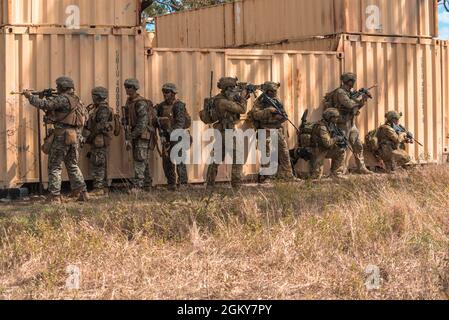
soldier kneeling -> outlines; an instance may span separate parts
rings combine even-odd
[[[377,156],[382,159],[385,165],[386,171],[390,173],[395,171],[399,165],[401,168],[412,160],[406,150],[405,143],[413,143],[413,141],[399,125],[399,121],[402,115],[395,111],[391,111],[386,114],[386,123],[379,128],[377,132],[377,136],[379,147],[377,152]]]
[[[312,177],[312,179],[321,179],[323,176],[323,167],[325,159],[332,159],[331,172],[331,177],[341,178],[343,175],[344,167],[343,165],[346,153],[347,143],[344,134],[338,135],[337,123],[340,117],[338,109],[330,108],[323,113],[323,119],[314,125],[312,132],[311,142],[312,148],[312,158],[310,162]]]

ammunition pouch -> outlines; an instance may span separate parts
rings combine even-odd
[[[106,146],[105,138],[103,134],[96,135],[93,142],[94,147],[98,148],[102,148]]]
[[[42,152],[47,155],[49,155],[54,141],[55,136],[53,132],[49,135],[49,136],[45,138],[44,143],[41,147]]]
[[[64,132],[65,138],[65,145],[70,146],[76,145],[78,142],[78,134],[76,129],[65,129],[65,134]]]

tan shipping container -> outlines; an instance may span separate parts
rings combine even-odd
[[[446,138],[447,126],[447,117],[449,106],[444,100],[448,93],[448,83],[444,84],[443,80],[447,81],[448,63],[447,45],[445,41],[434,39],[353,35],[343,34],[330,37],[288,42],[285,43],[253,47],[258,48],[278,50],[288,48],[292,50],[316,50],[326,48],[330,48],[344,54],[344,69],[349,72],[356,72],[359,76],[358,87],[369,87],[376,83],[380,86],[373,91],[374,98],[363,111],[358,121],[363,136],[370,130],[382,122],[386,110],[393,109],[404,112],[405,116],[403,120],[408,127],[425,146],[424,148],[414,145],[410,147],[410,153],[416,161],[425,162],[442,162],[445,151],[449,144]]]
[[[305,0],[243,0],[228,4],[156,17],[157,46],[165,48],[227,48],[262,45],[285,40],[298,40],[315,36],[324,36],[342,33],[365,34],[375,35],[421,37],[438,37],[438,8],[436,0],[317,0],[313,1]]]
[[[444,151],[446,158],[446,160],[449,164],[449,41],[442,41],[441,47],[442,65],[442,79],[443,85],[442,92],[443,114],[444,134],[443,132],[444,146]]]
[[[30,88],[38,90],[55,86],[54,81],[58,76],[69,75],[74,79],[77,92],[86,104],[91,104],[91,89],[96,86],[104,86],[109,88],[109,99],[111,107],[119,113],[126,100],[123,83],[127,77],[136,77],[144,83],[144,37],[140,29],[125,29],[95,28],[81,34],[62,28],[4,27],[0,31],[0,187],[12,187],[28,183],[38,182],[39,175],[37,125],[37,112],[23,97],[9,94],[10,92]],[[115,139],[110,152],[109,178],[127,178],[133,175],[130,154],[123,151],[124,137]],[[81,156],[82,169],[88,178],[89,171],[86,156],[86,149]],[[47,182],[47,159],[43,156],[43,176]]]
[[[211,71],[214,71],[213,94],[217,94],[220,90],[215,86],[220,76],[237,76],[240,81],[260,84],[268,80],[281,82],[280,97],[283,101],[292,120],[298,125],[303,112],[308,108],[310,112],[310,119],[318,120],[321,115],[319,108],[321,97],[328,91],[337,86],[342,68],[342,54],[327,52],[271,51],[253,50],[200,50],[178,49],[148,49],[147,54],[145,78],[147,96],[159,102],[163,99],[161,89],[163,84],[170,81],[176,83],[180,89],[179,98],[186,102],[189,111],[194,121],[199,121],[199,112],[202,108],[204,98],[209,96],[211,84]],[[205,165],[193,166],[188,165],[190,181],[198,183],[205,181],[206,170]],[[158,156],[154,155],[153,162],[156,183],[161,183],[165,181]],[[285,125],[288,129],[289,143],[291,148],[295,147],[297,134],[292,127]],[[222,167],[218,178],[223,181],[230,178],[229,168]],[[247,175],[257,174],[257,166],[248,164],[243,172]],[[208,127],[199,122],[199,128],[201,132]],[[248,105],[248,112],[252,105],[252,100]],[[245,116],[241,122],[244,125]]]
[[[140,0],[1,0],[0,5],[0,25],[19,25],[54,26],[62,27],[72,22],[72,18],[79,18],[79,23],[80,27],[100,26],[134,27],[139,24],[140,4]]]

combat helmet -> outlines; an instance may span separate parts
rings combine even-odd
[[[172,83],[167,83],[163,85],[162,90],[165,91],[165,90],[170,91],[176,94],[178,93],[178,90],[176,85]]]
[[[335,108],[329,108],[324,111],[323,116],[324,120],[325,120],[329,122],[332,118],[339,118],[340,116],[340,112]]]
[[[390,111],[385,114],[385,118],[390,122],[392,122],[394,120],[400,120],[401,116],[402,118],[402,113],[399,113],[395,111]]]
[[[354,73],[350,73],[350,72],[348,73],[344,73],[341,77],[341,81],[345,84],[349,82],[350,81],[355,81],[353,82],[357,81],[357,75]]]
[[[281,86],[281,84],[279,83],[274,82],[270,81],[266,81],[262,86],[262,91],[266,93],[266,92],[271,91],[277,92]]]
[[[92,90],[92,95],[95,96],[96,96],[102,99],[107,99],[108,95],[108,90],[106,88],[102,87],[97,87]]]
[[[222,90],[225,90],[230,87],[234,87],[237,86],[238,78],[226,77],[221,77],[218,82],[217,87]]]
[[[64,89],[75,89],[74,82],[70,77],[64,76],[62,76],[56,79],[56,85],[61,88]]]
[[[139,90],[140,89],[140,85],[138,80],[133,78],[129,79],[126,79],[124,83],[124,86],[127,87],[134,87],[135,90]]]

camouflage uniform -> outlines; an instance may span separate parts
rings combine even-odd
[[[337,145],[341,142],[338,138],[332,136],[331,129],[332,121],[339,118],[339,113],[337,109],[330,108],[325,111],[323,119],[313,126],[311,141],[312,147],[312,158],[310,162],[312,177],[314,179],[321,179],[323,175],[323,167],[325,159],[332,159],[331,172],[332,176],[340,177],[343,173],[344,167],[343,165],[346,152],[345,149]]]
[[[162,156],[164,172],[169,186],[173,188],[177,183],[181,185],[188,185],[188,178],[186,163],[181,163],[177,165],[171,161],[170,155],[173,147],[178,143],[176,142],[171,142],[170,138],[173,131],[187,129],[188,121],[186,117],[187,112],[185,103],[175,99],[173,102],[165,101],[155,107],[157,115],[159,119],[159,131],[162,142],[163,152]],[[173,84],[165,84],[162,90],[168,90],[176,94],[178,93],[176,86]]]
[[[113,112],[106,101],[108,94],[107,89],[100,87],[92,89],[92,95],[95,101],[93,106],[94,108],[89,117],[86,130],[87,134],[86,141],[91,147],[89,154],[89,157],[93,182],[93,186],[95,190],[105,189],[108,187],[107,176],[107,167],[108,149],[111,143],[113,127]]]
[[[85,110],[79,98],[68,90],[69,93],[59,93],[54,97],[43,99],[33,96],[28,97],[30,104],[44,111],[46,115],[46,121],[54,126],[53,136],[54,140],[52,142],[48,160],[49,190],[50,194],[55,198],[61,196],[62,172],[62,164],[64,161],[70,181],[72,190],[75,196],[82,195],[86,196],[86,186],[83,175],[78,165],[79,157],[79,153],[78,149],[79,145],[80,131],[84,123]],[[73,80],[67,77],[61,77],[56,80],[59,92],[74,88]]]
[[[223,153],[222,161],[224,161],[226,156],[225,149],[226,142],[225,135],[226,130],[235,130],[236,125],[240,119],[240,116],[246,113],[247,109],[247,100],[234,90],[238,80],[234,78],[227,78],[221,78],[218,84],[218,88],[222,90],[221,93],[214,97],[214,104],[219,116],[219,121],[214,125],[214,129],[218,130],[221,134],[221,141]],[[233,164],[231,170],[231,182],[233,187],[237,187],[241,184],[243,167],[241,164]],[[218,163],[213,163],[208,167],[207,174],[207,186],[214,186],[218,172]],[[237,158],[237,151],[235,144],[232,149],[234,162],[235,163]]]
[[[365,164],[363,150],[363,145],[361,140],[359,131],[355,123],[355,117],[359,114],[359,109],[363,107],[366,102],[362,100],[351,99],[351,89],[347,84],[350,80],[355,82],[357,78],[355,74],[347,73],[342,76],[343,85],[334,91],[332,98],[332,106],[340,111],[340,119],[337,126],[346,133],[355,157],[357,168],[359,173],[368,174],[370,173]]]
[[[134,99],[128,98],[125,108],[127,110],[129,117],[129,123],[132,131],[127,133],[127,140],[132,142],[135,176],[133,183],[136,188],[152,188],[152,178],[149,163],[149,156],[150,148],[155,130],[154,126],[152,122],[154,119],[154,111],[153,104],[139,95],[137,95]],[[125,86],[131,86],[138,90],[140,88],[138,80],[134,79],[129,79],[125,81]]]
[[[390,112],[386,114],[387,122],[378,129],[377,134],[379,149],[377,154],[383,161],[388,172],[392,172],[396,170],[397,166],[403,166],[412,160],[406,150],[405,144],[408,143],[405,132],[398,134],[393,127],[393,120],[396,119],[398,120],[402,117],[396,112]]]
[[[288,120],[284,117],[277,114],[273,106],[262,99],[261,95],[255,102],[253,108],[250,113],[253,120],[255,121],[257,129],[267,129],[267,137],[270,129],[275,129],[278,133],[278,165],[279,163],[277,177],[281,179],[290,180],[294,178],[293,173],[288,145],[284,131],[283,124]],[[270,82],[266,82],[263,86],[263,90],[267,95],[267,91],[277,92],[279,88],[280,84]],[[270,140],[267,139],[266,144],[267,155],[269,158],[270,152]],[[273,100],[280,101],[276,98],[273,98]],[[264,165],[264,167],[269,167],[269,163],[268,165]]]

